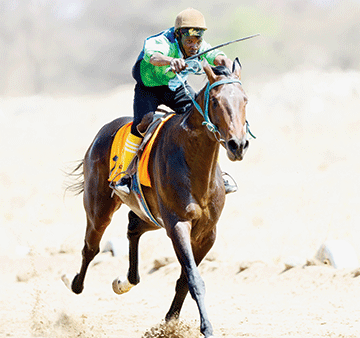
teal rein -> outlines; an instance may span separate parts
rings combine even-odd
[[[185,90],[186,94],[190,97],[196,108],[199,112],[204,118],[205,121],[202,124],[206,126],[210,132],[214,133],[218,132],[218,128],[210,121],[208,113],[209,100],[210,96],[210,91],[215,87],[224,84],[235,83],[239,83],[241,86],[241,81],[237,79],[224,79],[216,82],[212,84],[208,83],[205,92],[205,100],[204,98],[205,106],[204,111],[202,110],[200,106],[192,96],[189,91],[186,87],[185,83],[181,77],[177,74],[176,75],[181,82]]]

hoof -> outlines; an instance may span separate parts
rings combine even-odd
[[[74,278],[72,282],[71,287],[72,291],[76,294],[80,294],[83,290],[84,286],[83,287],[83,283],[79,283],[78,278],[79,278],[79,274],[77,274]]]
[[[134,285],[129,282],[127,278],[123,282],[118,278],[116,278],[113,282],[112,284],[113,290],[115,293],[120,295],[128,292]]]
[[[68,289],[76,294],[80,294],[83,290],[83,286],[82,285],[78,286],[76,282],[77,278],[78,278],[78,274],[74,277],[68,274],[65,274],[61,276],[61,280],[63,281],[65,285]]]

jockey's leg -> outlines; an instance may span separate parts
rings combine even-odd
[[[134,158],[140,145],[142,141],[141,137],[136,136],[130,132],[127,137],[123,154],[123,160],[122,158],[123,167],[122,169],[123,175],[118,184],[115,186],[116,190],[120,190],[126,193],[126,194],[130,194],[131,181],[130,177],[126,174],[126,172],[130,164]]]
[[[133,105],[134,115],[133,123],[131,127],[131,131],[128,136],[126,141],[123,162],[124,166],[123,167],[124,176],[120,179],[118,184],[115,187],[116,190],[119,190],[128,194],[130,193],[131,183],[131,178],[129,175],[125,175],[126,169],[127,171],[129,165],[135,156],[139,146],[142,140],[141,136],[137,129],[138,124],[139,124],[144,116],[149,113],[155,111],[160,103],[159,94],[157,88],[147,87],[142,84],[137,83],[135,87],[134,96],[134,101]]]

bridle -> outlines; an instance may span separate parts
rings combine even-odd
[[[208,82],[205,90],[204,97],[204,112],[202,109],[193,97],[190,92],[187,88],[183,79],[183,78],[176,73],[176,77],[181,83],[184,89],[186,94],[189,96],[193,103],[196,108],[203,117],[204,119],[201,125],[205,125],[210,132],[214,133],[215,139],[220,143],[225,143],[225,140],[218,136],[219,135],[221,136],[217,126],[212,123],[209,117],[209,108],[210,92],[213,88],[223,84],[238,83],[242,85],[241,81],[238,79],[223,79],[215,82],[211,84]],[[205,73],[201,71],[201,66],[200,62],[195,60],[191,60],[191,62],[197,62],[193,65],[188,65],[185,72],[199,75]],[[250,130],[248,121],[246,121],[246,131],[248,135],[255,139],[256,137],[252,134]]]

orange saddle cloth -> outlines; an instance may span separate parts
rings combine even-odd
[[[130,122],[119,129],[114,138],[111,149],[110,160],[110,174],[108,180],[115,183],[120,180],[123,166],[123,155],[125,142],[127,137],[131,130],[132,122]],[[140,180],[140,184],[146,186],[151,187],[151,182],[150,177],[148,171],[148,165],[151,151],[155,140],[159,132],[167,120],[175,115],[170,115],[161,122],[145,147],[145,148],[139,161],[138,168],[138,176]]]

